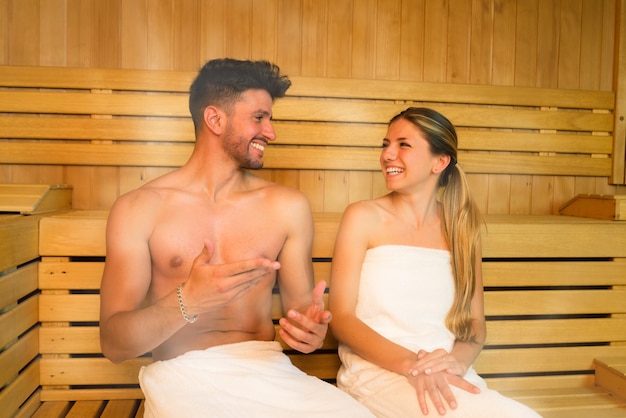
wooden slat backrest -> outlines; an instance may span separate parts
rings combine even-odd
[[[293,85],[286,98],[276,101],[274,115],[278,139],[266,153],[266,168],[273,169],[377,171],[378,167],[378,149],[389,118],[409,105],[432,107],[447,115],[459,130],[460,161],[469,173],[607,176],[611,169],[614,96],[613,92],[375,80],[360,80],[308,77],[292,77]],[[0,137],[10,141],[0,141],[0,163],[177,167],[186,161],[193,146],[193,130],[187,108],[187,89],[195,74],[189,72],[111,69],[0,66]],[[506,154],[495,154],[483,151],[502,151]]]
[[[37,293],[38,285],[38,226],[39,216],[22,216],[11,214],[0,214],[0,416],[14,416],[24,404],[27,404],[39,387],[39,358],[38,297]]]
[[[618,355],[626,342],[626,244],[626,223],[557,216],[488,216],[483,236],[485,255],[483,264],[488,335],[487,344],[474,366],[496,387],[513,388],[543,386],[580,385],[591,372],[593,357]],[[150,362],[148,357],[117,365],[99,357],[98,328],[98,289],[104,261],[92,258],[104,256],[104,230],[106,212],[73,211],[42,219],[40,251],[44,257],[39,269],[40,303],[40,319],[45,325],[40,330],[42,385],[68,386],[67,391],[45,390],[48,399],[88,398],[96,394],[88,389],[71,389],[75,385],[135,384],[138,368]],[[316,280],[328,279],[334,239],[340,215],[332,213],[315,213],[315,260],[314,265]],[[308,372],[332,380],[339,364],[336,352],[337,342],[330,336],[321,351],[312,355],[290,354],[294,362]],[[276,294],[273,317],[281,316]],[[85,368],[100,371],[85,376]],[[62,253],[72,261],[58,260]],[[65,358],[74,353],[81,359]]]

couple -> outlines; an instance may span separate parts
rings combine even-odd
[[[531,410],[488,389],[470,367],[482,347],[485,335],[480,264],[479,218],[456,160],[456,135],[448,120],[432,110],[410,108],[391,120],[381,153],[381,164],[390,194],[377,199],[353,204],[346,211],[338,235],[331,282],[330,312],[323,307],[324,281],[313,288],[311,257],[313,225],[309,201],[298,191],[265,181],[246,170],[262,168],[265,148],[276,137],[271,121],[273,100],[284,96],[291,82],[267,61],[209,60],[190,87],[189,106],[196,134],[194,151],[186,165],[120,197],[111,210],[107,227],[107,255],[101,288],[100,342],[105,356],[116,363],[152,352],[154,362],[140,371],[139,381],[146,397],[145,417],[248,416],[278,417],[305,416],[345,417],[434,415],[446,412],[448,416],[490,416],[490,411],[510,410],[512,417],[535,416]],[[277,283],[285,316],[280,321],[282,339],[292,348],[307,354],[321,347],[329,325],[341,343],[342,366],[336,387],[301,372],[285,356],[275,338],[271,315],[271,291]]]

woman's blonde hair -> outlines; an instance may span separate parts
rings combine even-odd
[[[435,155],[450,155],[450,162],[439,178],[439,197],[443,210],[443,232],[450,249],[452,269],[455,285],[455,298],[446,318],[446,325],[459,341],[472,341],[475,337],[473,332],[471,312],[471,302],[475,292],[476,282],[475,272],[477,249],[480,242],[480,230],[482,223],[480,212],[472,198],[465,173],[457,163],[457,151],[458,141],[456,131],[452,123],[439,112],[426,108],[410,107],[391,119],[390,124],[399,119],[404,119],[415,125],[424,135],[429,144],[430,151]]]

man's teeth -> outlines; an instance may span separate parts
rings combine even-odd
[[[391,168],[387,168],[386,172],[389,174],[397,174],[403,172],[403,169],[396,167],[389,167]]]
[[[264,151],[265,148],[266,147],[258,143],[254,143],[254,142],[250,145],[253,147],[261,151]]]

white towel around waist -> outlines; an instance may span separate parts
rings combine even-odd
[[[349,396],[330,384],[304,373],[293,365],[290,360],[282,351],[280,344],[274,341],[250,341],[213,347],[204,350],[192,351],[170,360],[156,362],[141,369],[139,377],[141,387],[145,395],[145,417],[189,418],[202,417],[294,417],[298,416],[323,417],[333,416],[358,417],[371,416],[363,406]]]

